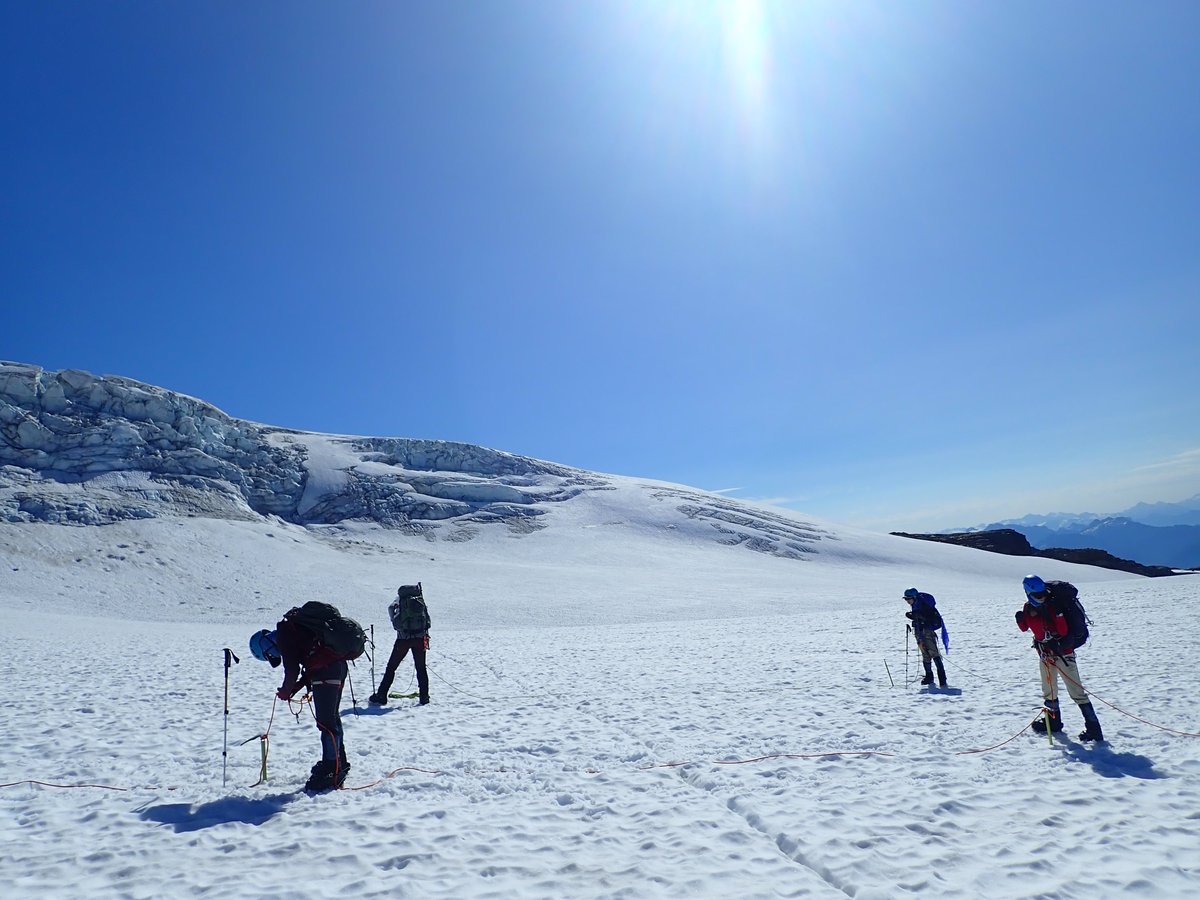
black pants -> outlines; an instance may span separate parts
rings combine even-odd
[[[309,674],[313,700],[314,714],[321,736],[323,759],[329,762],[340,762],[346,759],[340,710],[343,687],[349,670],[346,661],[339,661],[314,671]]]
[[[425,637],[411,639],[397,637],[376,694],[380,698],[386,698],[394,680],[398,666],[405,658],[410,649],[413,654],[420,700],[428,702],[429,696],[429,686],[426,660]]]

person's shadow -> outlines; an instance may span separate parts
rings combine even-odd
[[[1152,760],[1139,754],[1114,752],[1106,741],[1091,746],[1068,740],[1063,748],[1064,755],[1073,761],[1091,765],[1100,776],[1108,778],[1130,777],[1151,780],[1169,777],[1164,773],[1156,770]]]
[[[938,687],[932,685],[921,688],[920,693],[930,695],[961,696],[963,692],[962,688],[952,687]]]
[[[379,716],[398,711],[402,707],[394,706],[360,706],[342,710],[341,715],[346,716],[352,715],[355,716]]]
[[[180,833],[196,831],[210,827],[237,822],[253,825],[262,825],[280,813],[287,805],[300,795],[296,792],[267,795],[262,797],[227,797],[201,804],[171,803],[147,807],[139,813],[140,819],[168,826]]]

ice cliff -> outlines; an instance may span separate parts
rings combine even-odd
[[[468,540],[482,527],[499,524],[515,537],[539,529],[548,510],[582,495],[614,490],[617,481],[645,492],[645,503],[670,512],[650,515],[657,526],[781,556],[800,559],[831,533],[797,519],[685,487],[621,479],[473,445],[433,440],[324,435],[273,427],[234,418],[204,401],[130,379],[71,370],[53,372],[23,363],[0,362],[0,522],[102,525],[128,519],[182,516],[241,519],[271,516],[304,526],[333,525],[351,520],[366,521],[435,539]]]

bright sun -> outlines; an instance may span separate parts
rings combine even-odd
[[[722,7],[722,26],[726,65],[738,98],[745,124],[761,123],[765,113],[767,84],[768,48],[767,22],[762,0],[728,0]]]

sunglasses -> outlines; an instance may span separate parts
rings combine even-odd
[[[1043,600],[1047,595],[1045,591],[1040,591],[1038,592],[1028,593],[1029,597],[1036,600]]]

